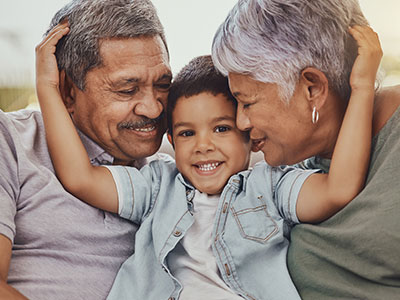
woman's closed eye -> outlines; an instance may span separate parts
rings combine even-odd
[[[244,110],[249,108],[252,104],[253,103],[246,103],[242,105]]]

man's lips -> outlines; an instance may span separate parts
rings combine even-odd
[[[163,117],[162,119],[163,114],[161,114],[158,118],[154,119],[150,119],[146,118],[140,120],[132,121],[125,121],[118,124],[118,128],[119,130],[123,130],[125,129],[134,131],[138,133],[152,133],[152,132],[157,130],[162,124]]]
[[[140,132],[150,132],[156,129],[156,126],[154,125],[152,126],[150,126],[138,128],[131,128],[135,131]]]
[[[151,137],[157,134],[159,126],[158,125],[160,124],[153,122],[149,124],[142,124],[140,127],[140,124],[130,123],[124,123],[120,124],[118,128],[119,130],[123,130],[126,132],[134,133],[135,134],[144,137]]]

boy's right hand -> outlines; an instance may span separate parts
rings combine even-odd
[[[59,72],[56,58],[55,54],[56,50],[56,46],[59,40],[65,35],[69,32],[69,26],[68,22],[63,22],[54,27],[42,41],[37,45],[35,50],[36,54],[36,87],[39,94],[43,89],[52,88],[56,88],[59,93]]]
[[[349,32],[357,42],[358,46],[358,55],[353,66],[350,78],[350,83],[352,90],[361,90],[374,88],[377,71],[383,54],[378,36],[369,26],[362,26],[356,25],[349,28]]]

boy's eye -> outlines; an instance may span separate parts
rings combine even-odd
[[[229,131],[230,129],[230,127],[226,126],[218,126],[215,128],[215,132],[219,133]]]
[[[179,136],[188,137],[193,136],[194,134],[194,132],[192,131],[186,130],[188,131],[183,131],[178,134]]]

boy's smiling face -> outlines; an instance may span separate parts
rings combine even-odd
[[[236,106],[222,94],[215,95],[204,92],[187,98],[179,98],[172,114],[173,139],[174,143],[176,164],[179,170],[187,180],[193,184],[196,189],[207,194],[216,194],[221,193],[230,176],[248,168],[251,146],[247,133],[238,130],[235,123],[236,117]]]

